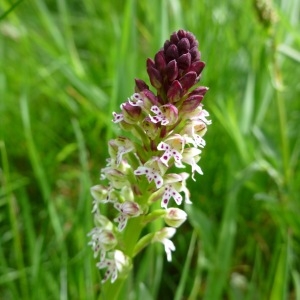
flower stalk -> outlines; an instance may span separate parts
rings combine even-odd
[[[172,205],[181,206],[183,201],[190,204],[190,193],[186,185],[186,181],[190,175],[194,181],[196,173],[203,174],[198,162],[205,143],[204,136],[211,121],[206,118],[210,115],[203,108],[202,100],[209,88],[196,85],[200,79],[202,71],[205,65],[201,58],[198,48],[198,42],[192,33],[182,30],[173,33],[153,59],[147,59],[146,67],[154,93],[145,82],[139,79],[135,79],[135,93],[120,106],[120,112],[113,112],[113,121],[123,130],[131,133],[131,137],[118,137],[108,142],[109,156],[106,167],[101,170],[101,184],[90,188],[94,200],[92,212],[95,220],[95,227],[90,231],[91,240],[90,244],[95,255],[99,260],[97,266],[103,273],[102,297],[108,299],[116,299],[123,282],[132,268],[134,257],[150,244],[158,242],[164,246],[168,261],[171,261],[175,245],[171,240],[177,229],[187,218],[186,212]],[[159,219],[163,220],[166,225],[156,232],[146,232],[145,227]],[[108,213],[104,216],[101,212],[105,205]],[[159,201],[161,208],[154,204]]]

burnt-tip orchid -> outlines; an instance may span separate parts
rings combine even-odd
[[[102,168],[100,176],[101,183],[92,187],[91,192],[94,200],[92,211],[96,225],[89,234],[91,239],[90,245],[99,261],[97,265],[99,269],[106,269],[103,275],[103,281],[110,279],[112,283],[119,279],[122,280],[130,270],[133,259],[141,250],[151,243],[160,242],[164,246],[168,261],[171,261],[171,254],[175,249],[175,245],[171,240],[177,229],[187,218],[183,203],[191,203],[191,196],[185,181],[190,177],[195,181],[196,173],[203,174],[199,164],[200,156],[205,144],[204,136],[207,130],[207,126],[211,123],[208,112],[203,108],[202,101],[209,88],[202,86],[196,86],[200,80],[202,71],[205,65],[201,59],[198,42],[193,34],[184,30],[180,30],[173,33],[160,50],[155,54],[154,59],[147,59],[146,66],[152,89],[142,80],[136,78],[134,94],[121,104],[119,110],[113,113],[113,122],[123,130],[125,136],[120,136],[108,142],[109,157],[106,166]],[[147,232],[147,224],[161,218],[166,225],[155,232]]]

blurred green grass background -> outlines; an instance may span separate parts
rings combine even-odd
[[[118,133],[111,122],[111,113],[134,92],[134,78],[140,78],[148,82],[145,66],[146,57],[152,57],[172,32],[181,28],[193,32],[199,41],[203,60],[207,63],[200,83],[211,88],[203,102],[213,121],[206,136],[207,144],[200,162],[205,176],[198,176],[196,182],[189,181],[193,205],[186,207],[190,219],[178,231],[173,240],[177,248],[172,263],[167,263],[161,245],[153,245],[137,257],[133,273],[124,287],[120,299],[138,300],[165,299],[203,299],[207,300],[228,299],[300,299],[300,177],[299,164],[300,142],[299,124],[300,118],[300,0],[259,1],[175,0],[138,1],[134,0],[72,0],[39,0],[17,1],[2,0],[0,4],[0,266],[0,299],[98,299],[101,276],[95,265],[86,235],[92,227],[90,186],[98,183],[100,168],[104,166],[107,155],[106,142]],[[276,15],[277,23],[268,22],[269,13]],[[268,3],[259,9],[255,8],[255,3]]]

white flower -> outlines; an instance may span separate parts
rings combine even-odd
[[[125,227],[129,218],[134,217],[136,217],[140,215],[142,211],[137,203],[132,201],[126,201],[123,203],[115,203],[114,207],[120,212],[120,215],[116,218],[113,220],[119,223],[118,228],[119,231],[122,231]]]
[[[172,156],[174,158],[176,167],[181,168],[185,167],[181,163],[182,157],[182,153],[184,146],[185,141],[183,137],[178,134],[176,134],[162,142],[160,142],[157,147],[157,150],[161,150],[166,152],[160,157],[160,159],[168,168],[168,162]]]
[[[157,147],[157,150],[161,150],[165,151],[161,158],[160,158],[163,163],[167,166],[168,166],[168,161],[169,161],[172,156],[178,165],[182,165],[181,161],[182,157],[181,153],[180,153],[176,150],[171,148],[171,146],[166,143],[162,142],[161,141]]]
[[[157,189],[161,187],[163,184],[163,179],[159,172],[153,168],[150,167],[140,166],[134,171],[135,176],[136,175],[146,175],[146,177],[149,183],[153,180],[155,182]]]
[[[169,124],[170,125],[174,124],[177,121],[178,117],[178,110],[175,105],[169,104],[165,104],[167,105],[164,105],[159,108],[158,106],[154,105],[152,106],[150,110],[156,115],[154,116],[149,115],[150,118],[153,123],[161,123],[161,125],[165,126]]]
[[[112,254],[112,258],[105,258],[96,265],[99,269],[107,268],[107,270],[102,280],[102,283],[109,279],[111,276],[111,283],[115,282],[117,278],[119,273],[123,272],[126,268],[128,268],[129,263],[129,259],[123,252],[119,250],[115,250]]]
[[[162,125],[166,125],[170,122],[169,121],[159,108],[155,105],[154,104],[151,108],[151,110],[154,114],[155,112],[155,116],[153,116],[149,115],[150,118],[153,123],[157,123],[161,122]]]
[[[123,119],[124,121],[124,117],[122,113],[119,113],[119,114],[115,112],[113,112],[113,121],[114,123],[118,123],[122,121]]]
[[[116,200],[115,196],[113,192],[114,190],[109,186],[110,187],[105,187],[101,185],[96,185],[92,187],[91,186],[90,191],[92,196],[94,200],[93,202],[93,206],[92,213],[96,213],[98,211],[98,207],[99,203],[115,202]]]
[[[166,209],[170,199],[173,198],[177,204],[178,205],[180,205],[182,201],[182,197],[178,191],[176,190],[172,184],[169,184],[165,186],[165,190],[163,196],[162,195],[161,207]]]
[[[112,187],[118,189],[120,189],[126,185],[128,186],[129,184],[128,180],[125,174],[125,172],[121,172],[121,171],[115,168],[110,167],[106,167],[101,170],[102,174],[109,180]]]
[[[105,252],[110,250],[114,248],[117,244],[117,240],[115,236],[112,231],[97,227],[96,227],[92,229],[92,231],[87,235],[91,237],[91,241],[87,244],[91,246],[94,252],[94,257],[97,257],[100,251],[103,251],[101,255],[102,258],[105,254]]]
[[[166,227],[160,230],[161,231],[156,232],[152,240],[152,242],[161,242],[164,246],[167,257],[167,260],[170,261],[172,260],[172,251],[176,251],[174,250],[176,249],[174,243],[169,239],[173,237],[176,232],[176,229],[171,227]]]
[[[201,151],[202,150],[195,148],[191,147],[193,148],[188,148],[184,150],[183,155],[182,161],[187,164],[189,164],[192,168],[192,179],[195,181],[194,175],[195,171],[201,175],[203,175],[202,169],[200,167],[197,163],[200,159],[199,153],[200,155]]]
[[[186,142],[187,143],[191,143],[195,148],[199,147],[203,148],[206,144],[205,139],[204,141],[203,137],[207,130],[207,126],[206,125],[202,120],[195,119],[193,120],[188,121],[186,125],[181,132]]]
[[[209,113],[200,106],[196,109],[200,111],[199,112],[195,112],[197,113],[192,117],[191,116],[191,120],[200,120],[204,122],[205,124],[209,125],[213,122],[212,121],[207,119],[206,117],[210,116],[209,115]]]
[[[124,137],[117,137],[119,138],[109,141],[109,152],[111,156],[112,157],[116,157],[116,165],[119,166],[122,160],[124,154],[128,153],[134,150],[134,146],[132,142],[128,138]]]
[[[186,187],[186,180],[189,176],[188,173],[184,173],[176,174],[170,173],[172,174],[167,174],[165,177],[165,184],[162,196],[161,205],[162,208],[167,208],[170,199],[173,198],[178,206],[182,203],[183,198],[180,194],[180,192],[184,192],[185,196],[185,202],[187,203],[191,203],[189,197],[189,191]]]
[[[138,106],[142,107],[144,102],[143,103],[143,99],[142,96],[138,93],[134,93],[129,99],[128,97],[128,102],[133,106]]]

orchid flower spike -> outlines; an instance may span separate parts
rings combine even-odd
[[[192,33],[184,30],[174,32],[152,59],[148,57],[146,64],[150,85],[140,79],[135,79],[135,91],[120,106],[120,110],[113,112],[112,121],[125,133],[108,142],[109,158],[100,173],[100,183],[90,188],[93,199],[92,210],[95,226],[89,234],[91,240],[89,244],[94,252],[94,256],[101,258],[97,264],[103,275],[103,281],[110,279],[112,283],[127,276],[136,253],[151,243],[158,242],[164,246],[168,262],[172,259],[171,255],[175,250],[175,245],[170,239],[174,236],[176,229],[184,223],[188,216],[182,207],[182,203],[191,204],[191,197],[186,181],[190,177],[194,180],[204,173],[199,165],[200,158],[206,144],[204,137],[210,124],[209,115],[202,103],[208,87],[198,86],[205,64],[201,59],[198,41]],[[145,226],[158,218],[163,219],[167,226],[155,232],[146,233]],[[161,208],[157,209],[153,202],[158,202]]]

